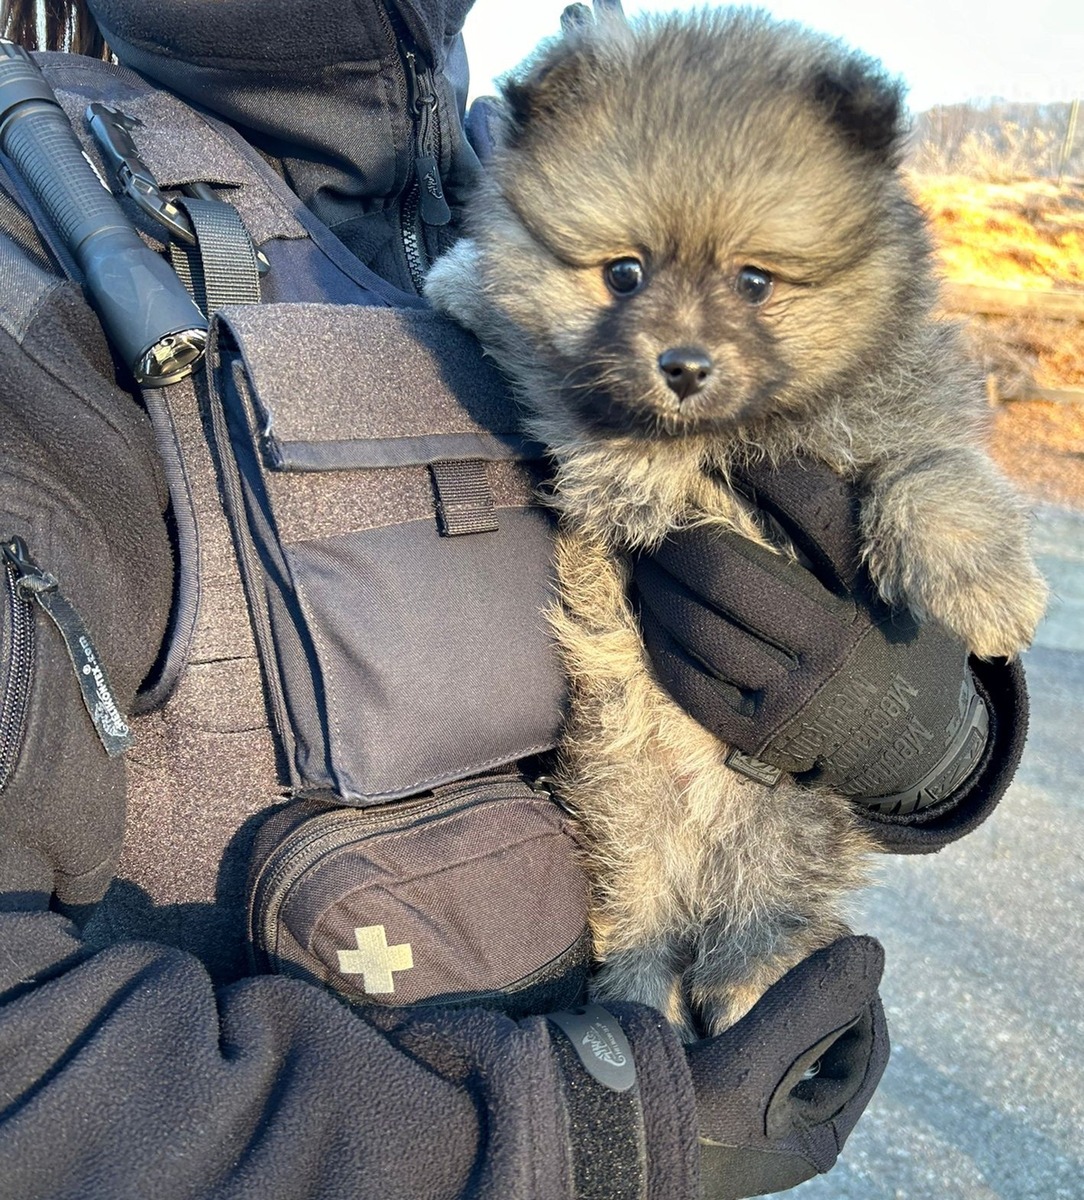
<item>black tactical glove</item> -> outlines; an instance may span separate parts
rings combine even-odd
[[[877,1085],[888,1061],[889,1044],[883,1009],[877,991],[883,966],[881,945],[869,937],[847,937],[812,955],[779,980],[738,1024],[719,1037],[694,1044],[687,1049],[697,1104],[701,1169],[701,1193],[705,1200],[731,1200],[789,1188],[831,1167]]]
[[[562,1031],[551,1036],[566,1107],[574,1195],[601,1200],[629,1196],[685,1196],[699,1159],[700,1195],[706,1200],[730,1200],[788,1188],[831,1168],[878,1083],[888,1059],[889,1041],[878,990],[884,955],[876,940],[854,936],[841,939],[798,964],[772,987],[740,1022],[719,1036],[682,1048],[660,1014],[637,1004],[611,1003],[546,1014],[548,1021]]]
[[[855,489],[813,461],[793,461],[777,468],[757,467],[734,480],[757,506],[779,525],[806,561],[804,566],[738,536],[700,527],[672,533],[653,555],[640,557],[633,566],[644,639],[660,682],[695,719],[734,748],[727,760],[733,768],[769,784],[784,770],[805,782],[827,784],[887,818],[904,817],[942,805],[981,764],[989,733],[988,707],[976,690],[964,645],[938,623],[918,624],[908,612],[891,612],[876,596],[861,562]]]

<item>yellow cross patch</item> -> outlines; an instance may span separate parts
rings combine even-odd
[[[340,974],[361,974],[363,978],[363,989],[366,994],[389,994],[395,991],[393,972],[413,969],[412,946],[408,943],[388,946],[385,928],[382,924],[354,929],[358,950],[338,950]]]

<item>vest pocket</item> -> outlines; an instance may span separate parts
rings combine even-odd
[[[228,512],[237,546],[271,708],[291,788],[300,795],[330,794],[351,805],[403,798],[551,748],[559,737],[564,684],[544,615],[552,590],[552,530],[549,516],[534,500],[541,450],[520,436],[511,399],[469,335],[430,311],[301,304],[228,309],[220,314],[214,336],[212,419]]]
[[[519,1016],[571,1006],[582,1001],[590,954],[586,920],[586,885],[567,818],[551,799],[533,791],[515,775],[481,777],[383,808],[332,807],[315,801],[294,801],[273,814],[258,831],[249,883],[249,938],[254,970],[290,975],[324,985],[354,1003],[366,1005],[483,1005]]]

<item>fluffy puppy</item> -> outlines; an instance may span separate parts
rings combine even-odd
[[[563,793],[582,818],[595,888],[596,995],[653,1004],[687,1037],[726,1029],[791,965],[843,933],[842,897],[864,881],[869,847],[844,797],[785,781],[768,790],[726,768],[724,746],[688,717],[653,681],[626,595],[628,552],[652,547],[673,527],[707,521],[762,539],[757,523],[724,481],[738,459],[810,453],[862,487],[862,533],[870,572],[885,600],[950,627],[980,656],[1012,656],[1027,645],[1044,608],[1045,588],[1027,552],[1025,510],[983,452],[984,404],[952,328],[932,318],[936,295],[924,223],[899,176],[903,115],[900,89],[866,58],[796,26],[741,9],[588,25],[550,44],[505,84],[498,148],[468,211],[468,237],[433,267],[426,292],[435,304],[475,332],[518,389],[532,434],[548,444],[556,461],[560,605],[552,617],[574,689],[561,765]]]

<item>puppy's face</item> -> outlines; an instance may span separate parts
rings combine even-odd
[[[547,375],[546,402],[560,405],[593,434],[667,435],[727,429],[782,411],[806,408],[855,375],[926,299],[925,237],[897,177],[899,94],[863,60],[844,57],[833,44],[747,14],[703,15],[654,22],[633,31],[604,26],[554,46],[522,79],[505,87],[508,116],[504,142],[472,221],[485,294],[522,340],[522,356]]]

